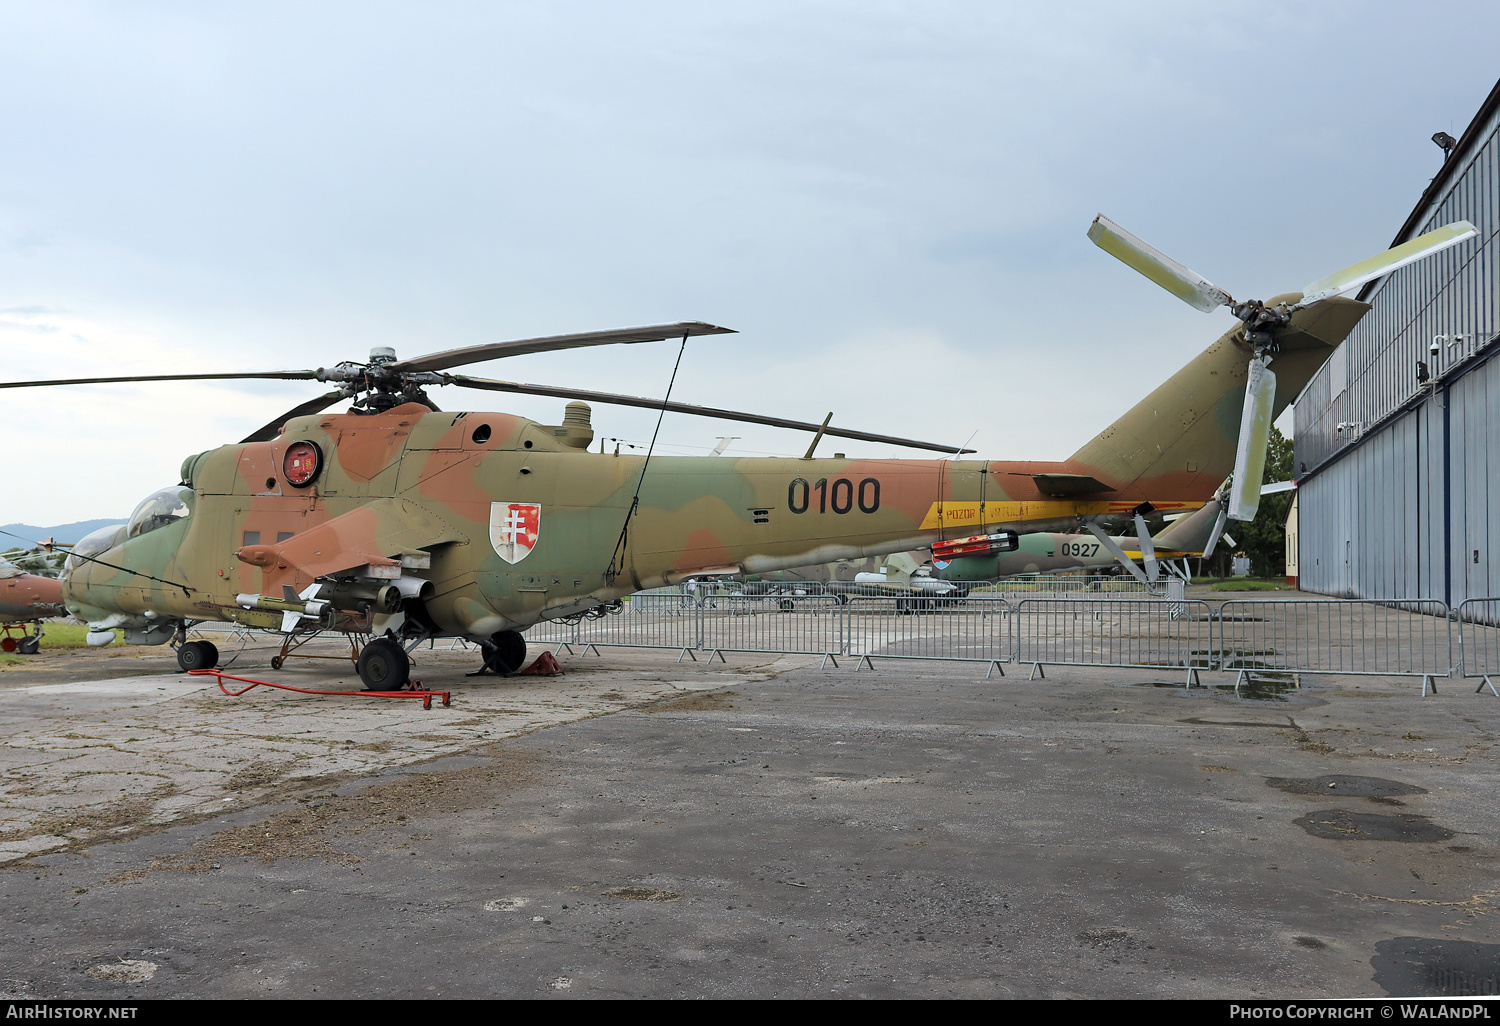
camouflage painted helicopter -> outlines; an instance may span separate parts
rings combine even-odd
[[[438,412],[423,388],[441,384],[638,406],[810,429],[810,425],[671,402],[446,374],[452,367],[519,353],[723,332],[701,323],[486,345],[404,360],[377,349],[368,362],[317,370],[4,383],[4,387],[116,381],[266,378],[336,381],[339,388],[300,405],[242,441],[188,457],[179,484],[150,495],[134,510],[120,543],[79,557],[62,585],[68,610],[98,631],[126,627],[128,641],[176,641],[182,668],[214,665],[218,654],[208,642],[184,640],[186,627],[210,619],[290,632],[304,625],[370,635],[357,660],[368,689],[396,688],[408,680],[410,650],[428,638],[463,637],[482,642],[487,669],[506,674],[522,665],[528,625],[596,613],[631,592],[720,571],[754,572],[906,550],[1003,531],[1089,530],[1151,511],[1188,511],[1202,506],[1232,471],[1229,517],[1253,517],[1262,470],[1270,424],[1369,308],[1340,294],[1391,270],[1478,233],[1467,223],[1448,226],[1269,302],[1236,303],[1225,293],[1100,217],[1088,232],[1097,244],[1202,310],[1228,304],[1241,322],[1068,459],[1060,462],[615,456],[587,451],[593,435],[586,404],[574,401],[559,426],[499,413]],[[357,400],[348,414],[319,412],[349,397]],[[828,428],[826,434],[901,441]]]

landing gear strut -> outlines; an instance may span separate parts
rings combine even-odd
[[[493,675],[508,677],[517,672],[524,664],[527,648],[525,640],[519,632],[506,630],[498,632],[480,643],[484,656],[483,666],[478,670],[469,672],[466,676]]]

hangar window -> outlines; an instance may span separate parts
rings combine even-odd
[[[126,536],[132,538],[148,533],[189,516],[192,511],[187,501],[193,494],[192,489],[182,486],[172,486],[153,493],[141,502],[132,514],[128,522]]]

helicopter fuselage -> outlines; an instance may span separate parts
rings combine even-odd
[[[704,572],[760,571],[903,551],[999,525],[1073,525],[1084,515],[1126,514],[1140,499],[1060,499],[1039,493],[1031,476],[1065,466],[978,461],[653,457],[586,452],[577,424],[552,427],[502,413],[439,413],[409,403],[379,414],[298,417],[273,441],[224,446],[186,461],[177,517],[137,512],[121,544],[71,571],[64,585],[70,611],[91,623],[115,615],[163,622],[220,619],[272,627],[284,606],[316,581],[344,581],[346,627],[380,626],[381,612],[360,608],[375,588],[395,586],[408,598],[402,607],[431,634],[477,637],[583,611],[639,590],[676,582]],[[316,447],[320,464],[313,479],[298,488],[286,472],[288,453],[302,442]],[[1207,499],[1200,484],[1154,500],[1157,508],[1192,508]],[[244,596],[263,597],[248,609]]]
[[[1249,353],[1241,327],[1228,332],[1064,462],[636,456],[587,451],[593,435],[587,407],[577,403],[557,427],[501,413],[441,413],[412,402],[379,412],[294,417],[275,439],[224,446],[185,460],[181,485],[149,497],[135,512],[121,542],[72,568],[62,586],[69,611],[97,628],[126,626],[128,640],[163,641],[184,622],[215,619],[285,630],[307,618],[336,628],[479,638],[583,612],[637,591],[705,574],[760,572],[904,551],[995,530],[1078,531],[1086,518],[1124,522],[1135,512],[1191,510],[1206,504],[1233,466]],[[1279,413],[1366,308],[1350,301],[1329,300],[1317,336],[1289,329],[1274,360]]]

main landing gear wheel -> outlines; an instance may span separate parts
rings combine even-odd
[[[40,637],[33,635],[21,639],[17,644],[17,650],[20,654],[27,655],[36,655],[39,649]]]
[[[218,665],[219,654],[216,646],[209,641],[194,641],[184,643],[178,648],[177,655],[179,666],[183,671],[211,668]]]
[[[474,676],[490,674],[507,677],[515,673],[524,665],[527,649],[525,639],[518,631],[499,631],[480,644],[484,654],[484,662],[480,670],[470,672],[467,676]]]
[[[410,658],[400,644],[388,638],[377,638],[365,645],[360,654],[357,664],[358,673],[367,691],[388,691],[401,690],[409,681]]]

